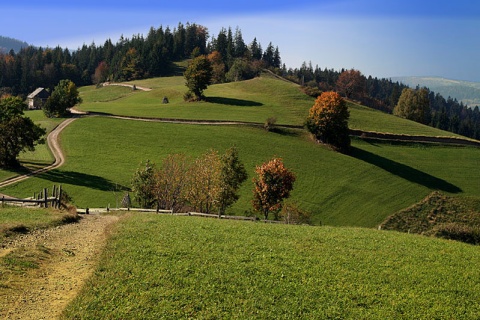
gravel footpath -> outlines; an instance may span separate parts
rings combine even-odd
[[[33,278],[29,275],[25,278],[25,282],[21,284],[22,290],[8,290],[8,296],[2,297],[0,301],[6,301],[6,305],[0,306],[0,319],[57,319],[70,301],[76,296],[85,280],[91,275],[98,261],[99,255],[106,242],[109,229],[118,219],[118,217],[109,215],[84,215],[80,222],[43,230],[38,230],[26,235],[21,235],[4,244],[0,251],[0,257],[4,256],[14,250],[24,249],[35,251],[40,247],[47,252],[47,257],[34,272]]]

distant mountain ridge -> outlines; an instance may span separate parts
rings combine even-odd
[[[19,52],[21,48],[26,47],[30,46],[29,45],[28,43],[23,41],[8,37],[0,36],[0,52],[8,53],[12,48],[15,52]]]
[[[462,102],[470,107],[480,106],[480,82],[474,82],[454,80],[438,77],[392,77],[391,80],[400,82],[413,88],[417,86],[428,88],[436,93],[440,93],[445,98],[450,97],[456,99],[460,102]]]

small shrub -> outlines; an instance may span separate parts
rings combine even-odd
[[[298,206],[296,203],[288,203],[284,204],[280,213],[281,218],[285,221],[286,224],[310,224],[311,222],[311,213],[300,208]]]
[[[192,102],[197,100],[195,96],[192,91],[187,91],[184,95],[183,97],[185,102]]]
[[[277,121],[276,117],[270,117],[265,121],[264,125],[264,129],[267,131],[271,131],[276,123]]]

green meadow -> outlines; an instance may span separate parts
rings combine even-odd
[[[101,257],[99,265],[80,293],[62,315],[66,319],[234,319],[476,319],[480,317],[480,255],[477,247],[455,242],[392,232],[353,228],[291,226],[150,214],[137,214],[124,217],[116,227]]]
[[[480,319],[480,254],[477,247],[463,243],[376,229],[387,217],[420,201],[435,190],[454,198],[480,200],[480,148],[391,142],[376,142],[353,138],[351,155],[343,155],[315,142],[304,129],[280,127],[268,132],[257,126],[180,124],[118,119],[98,115],[80,118],[70,124],[61,134],[61,145],[66,155],[66,162],[62,167],[4,188],[0,192],[24,198],[47,187],[61,184],[77,207],[119,207],[123,196],[129,189],[134,171],[147,159],[159,165],[168,154],[183,153],[193,158],[213,149],[221,153],[233,145],[238,147],[240,160],[245,164],[249,177],[240,190],[240,199],[226,213],[234,215],[251,215],[254,168],[275,156],[282,157],[286,165],[297,177],[290,200],[311,213],[313,226],[295,226],[140,213],[119,213],[119,222],[109,230],[108,242],[91,277],[61,317],[68,319],[340,319]],[[267,75],[249,81],[211,86],[206,92],[208,102],[186,103],[182,100],[185,89],[183,77],[170,77],[135,81],[134,85],[148,87],[153,91],[143,91],[117,86],[80,88],[83,102],[78,109],[108,115],[199,120],[230,120],[263,123],[267,118],[277,117],[277,124],[301,126],[314,100],[300,91],[298,86]],[[354,129],[412,135],[448,136],[452,134],[389,115],[349,102],[351,116],[349,126]],[[0,208],[0,224],[7,232],[55,225],[60,217],[48,212],[37,215],[27,209]],[[21,157],[22,164],[53,162],[43,147]],[[61,120],[46,119],[40,112],[29,112],[30,117],[51,131]],[[16,173],[0,170],[0,180]],[[164,96],[169,98],[170,104],[161,104]],[[17,263],[30,262],[20,257]]]
[[[129,187],[134,172],[141,162],[148,159],[160,165],[163,158],[172,153],[184,153],[194,158],[211,149],[217,150],[221,153],[234,144],[238,147],[241,160],[245,163],[249,177],[240,190],[240,199],[227,213],[239,215],[247,214],[251,209],[254,167],[275,156],[283,157],[286,165],[297,174],[297,181],[290,201],[298,202],[303,208],[312,212],[315,224],[344,225],[373,227],[382,222],[385,217],[422,199],[434,189],[453,194],[477,196],[480,176],[476,159],[480,159],[480,149],[416,145],[373,144],[358,140],[353,140],[353,153],[349,156],[336,153],[321,145],[315,144],[302,130],[287,130],[267,133],[264,129],[239,126],[215,126],[159,123],[115,119],[100,117],[89,117],[76,120],[62,133],[62,146],[67,154],[67,162],[63,167],[3,189],[3,193],[24,196],[28,196],[44,187],[61,183],[79,207],[117,207],[122,196]],[[446,167],[445,163],[456,163]]]
[[[312,213],[314,224],[375,227],[388,216],[421,200],[435,189],[452,195],[479,197],[478,191],[480,148],[448,147],[417,144],[374,143],[353,138],[351,155],[338,154],[324,146],[314,143],[305,130],[280,127],[270,132],[257,127],[235,126],[213,126],[190,124],[172,124],[125,120],[97,116],[78,119],[65,129],[61,136],[61,144],[67,155],[66,164],[60,168],[12,186],[2,189],[3,193],[23,197],[55,184],[62,184],[79,207],[119,207],[123,196],[129,188],[132,175],[141,162],[150,160],[159,165],[168,154],[184,153],[194,158],[213,148],[221,153],[233,145],[237,146],[250,176],[240,190],[240,200],[226,212],[236,215],[251,215],[252,183],[255,167],[275,156],[282,157],[287,165],[298,177],[290,200]],[[301,125],[315,100],[302,93],[298,86],[266,74],[248,81],[210,86],[206,92],[207,102],[187,103],[182,100],[185,89],[183,77],[169,77],[135,81],[135,85],[151,88],[151,91],[133,90],[127,87],[111,86],[96,88],[92,86],[80,88],[83,103],[78,107],[82,110],[109,114],[142,117],[211,120],[232,120],[262,123],[269,117],[276,117],[278,124]],[[449,133],[396,117],[350,102],[350,128],[382,132],[437,136],[447,136]],[[42,146],[35,152],[22,155],[22,162],[38,164],[52,162],[51,154]],[[45,119],[40,112],[31,112],[31,117],[51,130],[62,119]],[[9,176],[12,172],[0,171],[0,179]],[[169,98],[170,104],[161,104],[164,96]]]

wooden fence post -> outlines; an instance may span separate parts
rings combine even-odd
[[[47,208],[48,208],[48,200],[47,202],[48,196],[48,189],[46,188],[44,188],[44,193],[43,191],[44,197],[44,207]]]
[[[57,203],[58,207],[59,210],[61,207],[62,191],[62,186],[60,184],[59,188],[58,197]]]

